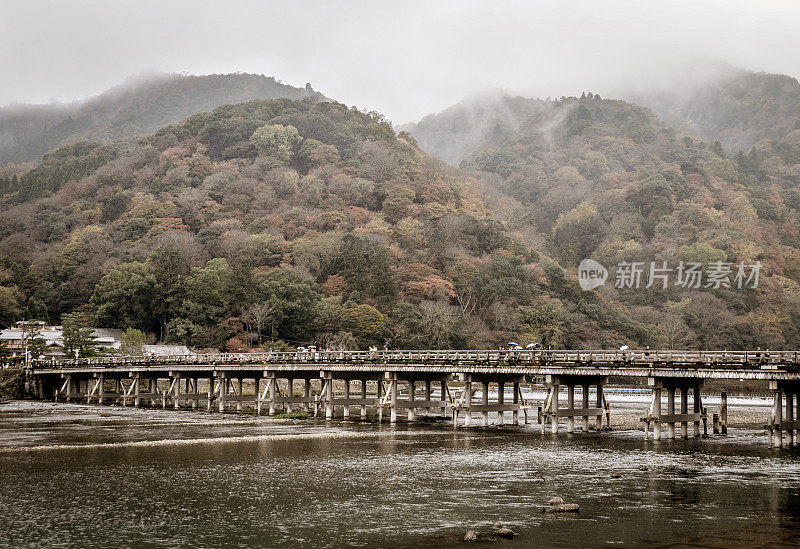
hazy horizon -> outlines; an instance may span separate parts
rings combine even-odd
[[[650,90],[681,89],[702,80],[708,67],[721,63],[748,70],[800,75],[800,60],[795,56],[800,5],[783,1],[751,3],[731,2],[676,2],[656,4],[627,1],[600,3],[578,1],[554,4],[462,2],[456,5],[415,1],[403,4],[356,1],[335,5],[314,1],[286,5],[239,0],[225,3],[176,1],[165,5],[153,1],[104,3],[84,0],[58,3],[35,1],[22,4],[0,1],[0,69],[9,77],[0,89],[0,104],[70,102],[95,96],[139,74],[154,72],[198,74],[245,72],[273,76],[281,82],[300,87],[307,83],[334,100],[384,114],[398,126],[444,109],[465,97],[498,89],[514,94],[545,98],[591,91],[607,96],[624,97]]]

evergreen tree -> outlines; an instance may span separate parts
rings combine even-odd
[[[83,357],[96,355],[96,351],[91,329],[87,327],[87,318],[82,313],[70,313],[62,316],[62,321],[64,348],[66,356],[71,357]]]

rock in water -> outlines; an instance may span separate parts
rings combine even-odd
[[[622,478],[622,474],[619,472],[612,472],[610,476],[612,478],[616,478],[614,479],[621,478]]]
[[[579,505],[575,504],[559,504],[555,505],[545,506],[541,508],[541,512],[546,513],[579,513]]]
[[[649,467],[645,465],[641,465],[637,468],[641,471],[648,471],[649,469]]]
[[[465,535],[463,539],[463,541],[468,542],[477,542],[480,537],[480,533],[474,530],[468,530]]]
[[[552,498],[548,501],[549,506],[550,505],[559,505],[564,504],[564,502],[563,498],[557,496]]]
[[[512,539],[517,534],[512,530],[508,528],[503,527],[496,529],[493,533],[493,535],[502,538]]]

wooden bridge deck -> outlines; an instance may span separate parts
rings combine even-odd
[[[564,350],[391,350],[387,351],[345,351],[226,353],[152,357],[100,357],[76,359],[56,359],[37,361],[32,368],[34,375],[73,372],[108,372],[115,370],[130,372],[161,371],[200,372],[220,370],[248,372],[262,370],[289,372],[305,372],[313,370],[339,372],[412,372],[437,374],[458,373],[533,375],[570,375],[652,377],[683,377],[713,379],[731,379],[800,381],[800,353],[796,351],[671,351]]]
[[[72,401],[152,405],[243,411],[247,408],[259,415],[264,407],[271,416],[280,407],[291,413],[294,405],[333,418],[337,407],[347,419],[351,408],[360,408],[361,418],[367,418],[368,408],[376,410],[380,422],[385,408],[393,424],[402,410],[413,421],[419,409],[438,414],[452,413],[454,426],[470,426],[473,414],[481,414],[481,425],[489,426],[489,412],[496,414],[500,425],[509,411],[514,425],[534,410],[521,386],[543,381],[549,392],[545,402],[535,410],[542,432],[558,433],[560,421],[565,420],[568,433],[590,430],[590,419],[598,430],[609,427],[611,414],[603,389],[611,376],[626,384],[632,378],[646,378],[652,394],[650,410],[644,419],[646,437],[652,426],[655,439],[662,437],[661,424],[667,425],[667,437],[688,436],[688,426],[693,423],[695,437],[706,431],[707,415],[700,390],[706,379],[768,381],[775,400],[769,424],[770,444],[782,445],[784,433],[793,445],[800,418],[800,357],[797,351],[527,350],[439,350],[315,351],[209,354],[154,357],[101,357],[36,361],[30,368],[37,396]],[[715,432],[727,428],[727,402],[723,392],[723,404],[714,418]],[[566,408],[559,405],[560,388],[566,388]],[[667,396],[667,408],[663,409],[662,394]]]

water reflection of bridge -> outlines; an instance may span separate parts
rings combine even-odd
[[[651,427],[656,440],[662,437],[662,424],[667,426],[667,437],[686,436],[691,423],[695,437],[707,432],[708,413],[702,402],[701,388],[706,379],[764,381],[773,393],[774,405],[769,424],[771,445],[793,444],[800,425],[800,362],[796,351],[699,352],[693,351],[527,350],[457,350],[317,351],[240,354],[210,354],[158,357],[110,357],[37,361],[29,371],[37,397],[138,406],[144,404],[182,408],[263,413],[290,412],[302,409],[331,418],[340,410],[342,417],[350,417],[351,408],[357,408],[362,418],[373,411],[381,421],[387,410],[392,423],[403,410],[412,421],[420,410],[453,417],[454,425],[471,426],[474,414],[480,414],[482,426],[489,425],[489,413],[496,413],[501,425],[510,411],[512,424],[528,420],[528,413],[535,411],[543,432],[557,433],[563,419],[568,433],[580,430],[601,429],[609,425],[611,413],[603,391],[610,377],[622,384],[645,378],[653,394],[649,411],[644,420],[648,437]],[[550,389],[544,402],[535,407],[524,398],[523,385],[542,382]],[[714,418],[714,432],[726,432],[727,400],[723,391],[722,405]],[[562,387],[566,390],[566,407],[560,404]]]

